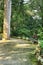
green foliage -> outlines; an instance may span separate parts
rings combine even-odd
[[[39,44],[42,49],[43,49],[43,40],[39,40]]]
[[[43,0],[29,0],[29,2],[25,3],[24,4],[24,0],[12,0],[12,9],[11,22],[11,35],[14,36],[19,36],[32,37],[35,32],[41,40],[43,37],[43,33],[42,35],[43,31]],[[4,10],[4,0],[0,0],[0,32],[2,32],[3,26],[3,17],[4,19],[3,15],[4,13],[3,14]]]

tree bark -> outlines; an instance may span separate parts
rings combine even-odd
[[[2,37],[3,40],[10,39],[10,26],[11,14],[11,0],[4,0],[4,17],[3,30],[3,39]]]

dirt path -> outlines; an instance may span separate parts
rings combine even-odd
[[[9,40],[5,40],[7,41],[2,40],[4,41],[0,40],[0,65],[32,65],[31,60],[29,57],[29,56],[32,52],[32,55],[36,47],[36,45],[32,44],[30,44],[30,41],[28,41],[20,39],[13,39]]]
[[[15,46],[13,47],[22,48],[36,48],[37,45],[31,43],[33,42],[31,41],[20,39],[11,39],[9,40],[0,40],[0,45],[8,44],[13,45]]]

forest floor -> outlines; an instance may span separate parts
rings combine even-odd
[[[34,62],[34,65],[37,65],[37,61],[34,55],[35,54],[35,50],[37,46],[38,45],[31,42],[33,41],[20,39],[11,38],[10,40],[0,40],[0,65],[33,65]]]
[[[37,44],[35,44],[31,41],[20,39],[16,39],[12,38],[9,40],[0,40],[0,45],[9,44],[14,44],[15,47],[22,48],[36,48],[37,46]]]

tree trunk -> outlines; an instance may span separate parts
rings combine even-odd
[[[10,25],[11,13],[11,0],[4,0],[4,17],[3,30],[3,38],[1,39],[5,40],[10,39]]]

